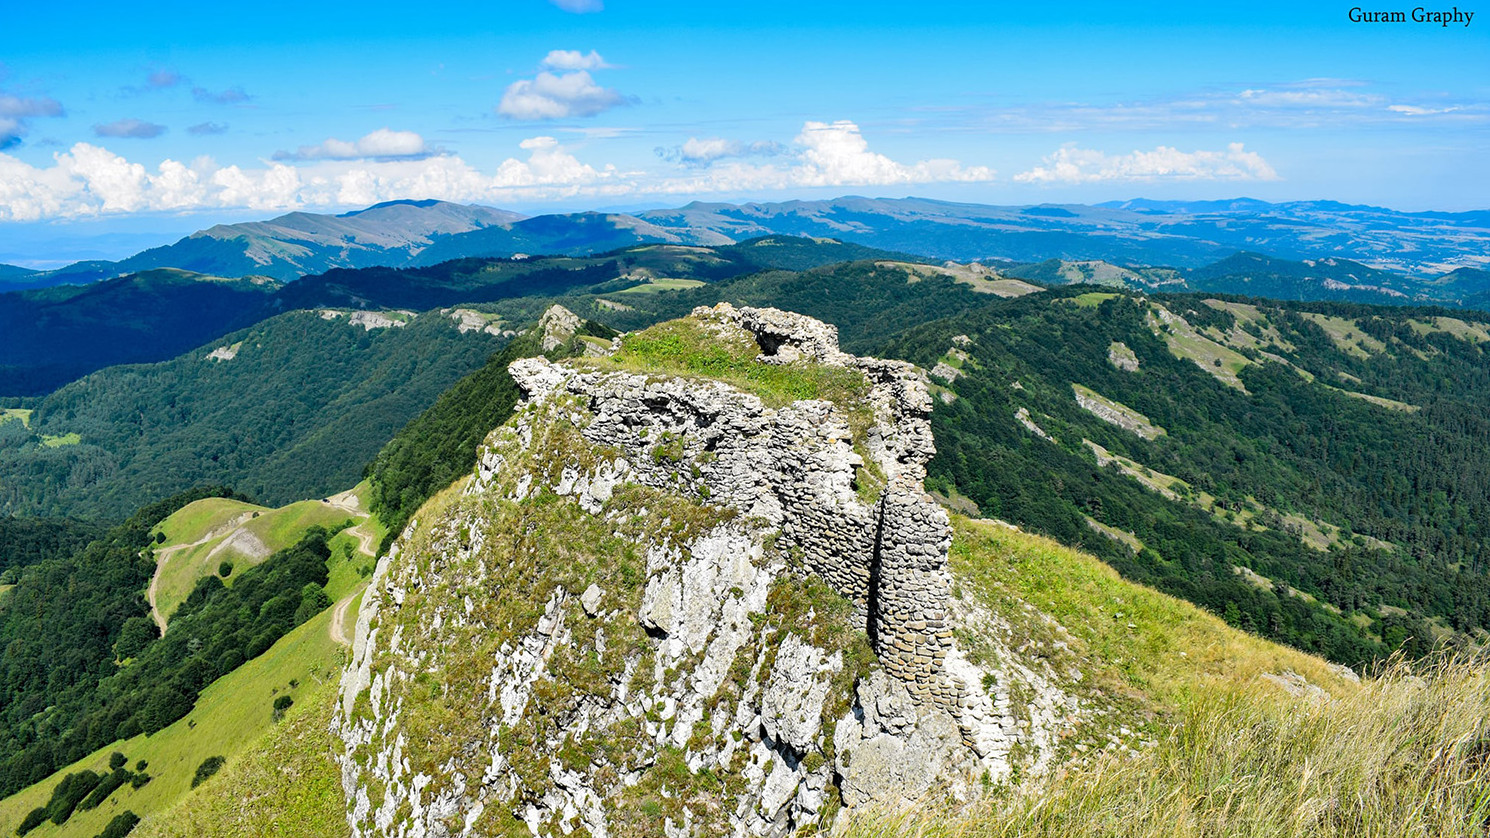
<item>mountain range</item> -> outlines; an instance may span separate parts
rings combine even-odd
[[[625,213],[584,212],[527,217],[510,211],[431,200],[393,201],[338,215],[295,212],[266,221],[215,226],[116,262],[88,261],[45,273],[0,265],[0,289],[90,282],[163,266],[228,277],[262,275],[285,281],[337,268],[426,266],[456,258],[528,255],[587,255],[643,243],[719,246],[767,235],[824,237],[941,260],[1036,262],[1052,259],[1197,269],[1245,250],[1291,261],[1344,259],[1403,276],[1409,285],[1460,269],[1490,266],[1490,211],[1413,213],[1326,201],[1271,203],[1247,199],[1201,202],[1122,201],[1096,205],[990,206],[916,198],[888,199],[849,196],[830,200],[735,204],[695,202],[681,208]]]

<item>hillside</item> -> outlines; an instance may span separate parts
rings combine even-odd
[[[307,497],[321,497],[360,480],[362,467],[402,425],[428,407],[444,389],[483,363],[504,341],[499,329],[468,328],[458,312],[353,313],[326,310],[283,314],[162,363],[108,368],[61,389],[38,402],[23,434],[6,422],[0,440],[0,511],[119,518],[141,504],[202,483],[230,484],[264,503],[276,505]]]
[[[112,365],[161,360],[255,322],[272,313],[266,308],[277,283],[260,278],[227,280],[179,270],[165,269],[140,273],[85,286],[65,286],[0,294],[0,330],[7,338],[0,342],[0,395],[40,395],[90,372]]]
[[[1453,633],[1480,638],[1488,624],[1483,521],[1489,499],[1481,465],[1490,455],[1481,407],[1490,395],[1485,363],[1486,325],[1428,310],[1288,304],[1188,296],[1146,296],[1080,288],[999,301],[975,312],[913,329],[888,344],[888,353],[920,363],[944,391],[932,420],[940,447],[928,485],[950,495],[963,495],[986,514],[1020,523],[1102,556],[1126,575],[1225,614],[1234,623],[1347,663],[1369,659],[1404,643],[1416,655]]]
[[[152,248],[118,262],[79,263],[44,275],[49,283],[84,283],[115,276],[167,267],[231,277],[262,274],[284,282],[332,268],[403,264],[440,239],[523,218],[518,214],[489,208],[436,201],[393,201],[338,215],[295,212],[265,221],[213,226],[166,246]]]
[[[1042,773],[1092,747],[1138,745],[1162,701],[1213,674],[1291,673],[1332,690],[1349,691],[1351,682],[1314,658],[1251,639],[1164,597],[1139,593],[1131,606],[1108,598],[1138,590],[1088,562],[1064,578],[1084,577],[1071,601],[1029,596],[1040,609],[1096,607],[1055,627],[987,588],[1006,560],[988,529],[949,520],[919,491],[929,400],[909,367],[843,355],[824,325],[779,311],[721,307],[625,337],[616,356],[555,363],[530,358],[512,367],[531,402],[489,439],[473,475],[433,500],[375,571],[336,714],[354,836],[464,824],[488,836],[584,828],[591,834],[654,835],[673,823],[698,834],[783,834],[832,818],[835,811],[920,799],[942,781],[964,793],[1022,772]],[[1192,648],[1197,659],[1148,670]],[[948,566],[948,543],[968,552]],[[1117,604],[1123,624],[1097,614]]]

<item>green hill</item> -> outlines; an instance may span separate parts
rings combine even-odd
[[[82,286],[64,286],[0,294],[0,334],[7,336],[0,344],[0,396],[44,394],[87,373],[116,364],[147,362],[167,358],[271,315],[270,297],[279,284],[263,278],[223,279],[175,269],[157,269]]]
[[[1088,292],[1080,288],[996,302],[979,311],[919,327],[888,343],[888,352],[925,366],[946,390],[932,420],[939,448],[929,486],[968,497],[985,513],[1036,529],[1102,556],[1126,575],[1225,614],[1235,624],[1354,665],[1404,644],[1416,655],[1455,631],[1466,641],[1490,628],[1485,521],[1490,513],[1490,486],[1482,465],[1490,459],[1490,437],[1481,406],[1490,398],[1485,324],[1432,310],[1336,306]]]
[[[15,421],[0,425],[0,510],[15,513],[121,517],[141,504],[203,482],[231,485],[272,506],[324,495],[359,481],[363,467],[392,435],[460,377],[479,367],[505,339],[484,329],[465,329],[450,312],[433,311],[417,317],[398,313],[357,323],[368,314],[289,312],[163,363],[105,369],[49,395],[37,404],[24,434]],[[47,446],[48,440],[74,443]]]

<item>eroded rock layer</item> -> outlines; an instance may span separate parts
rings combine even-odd
[[[431,502],[376,569],[362,610],[336,724],[345,746],[343,777],[353,835],[419,836],[521,834],[658,835],[786,835],[855,807],[909,802],[934,792],[958,796],[1011,774],[1020,741],[1027,761],[1038,761],[1054,731],[1080,712],[1075,701],[1030,672],[976,666],[957,650],[949,611],[948,518],[921,490],[925,464],[933,452],[925,381],[910,364],[858,358],[839,351],[832,326],[783,311],[721,307],[696,311],[691,322],[723,341],[754,340],[761,364],[817,364],[862,373],[857,401],[801,400],[774,406],[730,384],[585,363],[516,362],[510,372],[530,396],[515,418],[490,437],[467,488]],[[1009,697],[1013,683],[1038,696],[1043,711],[1019,719]]]

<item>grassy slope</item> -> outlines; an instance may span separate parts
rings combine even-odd
[[[226,755],[228,767],[235,765],[238,755],[272,729],[271,704],[274,698],[287,692],[299,703],[315,706],[333,686],[342,661],[342,649],[331,641],[328,630],[332,609],[328,609],[282,638],[267,652],[211,685],[201,696],[192,714],[150,737],[141,736],[106,747],[0,803],[0,834],[10,835],[29,810],[45,803],[64,774],[86,769],[105,772],[109,754],[117,750],[127,755],[132,770],[137,760],[146,760],[152,781],[137,791],[126,785],[92,811],[77,813],[60,828],[48,822],[31,833],[32,838],[59,836],[93,837],[116,815],[127,809],[145,818],[168,807],[188,791],[197,766],[209,756]],[[225,785],[222,774],[202,786]],[[290,680],[298,681],[298,687],[289,688]]]
[[[1210,690],[1224,684],[1253,681],[1265,673],[1296,672],[1314,684],[1340,694],[1352,693],[1355,686],[1324,660],[1231,628],[1221,619],[1189,603],[1126,580],[1097,558],[1063,546],[1048,538],[1013,530],[990,521],[970,519],[955,517],[955,537],[950,559],[955,578],[981,603],[1006,619],[1023,622],[1021,633],[1037,641],[1055,641],[1046,619],[1030,615],[1027,605],[1052,618],[1066,630],[1060,639],[1070,645],[1079,665],[1098,674],[1155,709],[1171,706],[1184,696]]]
[[[349,519],[360,520],[360,516],[318,500],[302,501],[272,510],[244,503],[219,499],[207,499],[188,505],[161,523],[155,530],[165,533],[168,539],[156,548],[164,563],[157,588],[157,605],[167,619],[189,595],[200,578],[217,573],[221,561],[231,561],[235,567],[227,583],[268,556],[253,557],[231,547],[218,549],[233,534],[232,521],[245,514],[260,513],[241,524],[241,529],[255,537],[267,547],[270,554],[293,545],[310,525],[333,526]],[[193,544],[197,546],[176,550],[170,548]],[[213,537],[195,544],[207,536]]]

